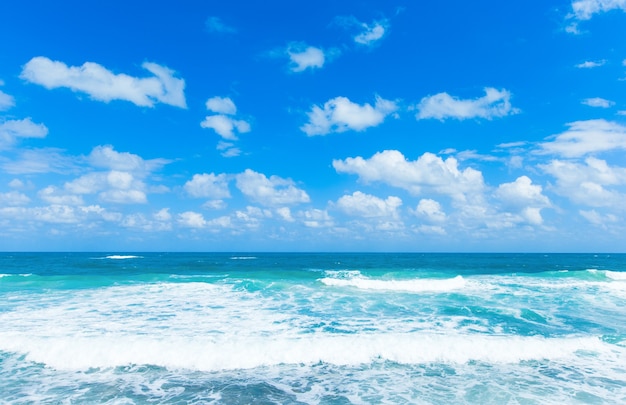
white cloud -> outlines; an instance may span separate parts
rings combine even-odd
[[[241,154],[241,150],[232,143],[231,142],[219,141],[216,147],[216,149],[222,151],[221,154],[224,157],[235,157],[240,155]]]
[[[239,134],[250,132],[251,128],[248,122],[241,120],[237,120],[225,115],[214,115],[205,117],[205,120],[200,124],[202,128],[207,128],[212,129],[219,135],[225,139],[232,140],[237,140],[238,138],[235,133],[236,132],[241,133]]]
[[[613,10],[619,10],[626,11],[626,0],[573,0],[571,5],[572,7],[572,12],[567,15],[567,20],[573,21],[565,28],[566,32],[573,34],[580,34],[580,31],[578,27],[578,22],[589,20],[595,15]]]
[[[588,20],[592,18],[594,14],[597,14],[617,9],[621,9],[622,11],[626,11],[626,0],[574,0],[572,3],[572,14],[568,17],[580,20]]]
[[[550,201],[546,196],[542,194],[542,187],[539,185],[534,185],[529,177],[525,176],[519,176],[514,182],[501,184],[494,193],[496,197],[510,205],[517,206],[523,206],[532,205],[542,207],[550,206]]]
[[[501,184],[495,191],[495,196],[499,199],[508,207],[518,210],[520,215],[528,222],[535,225],[540,225],[544,222],[541,213],[541,209],[552,205],[549,200],[542,192],[542,187],[539,185],[533,185],[531,179],[526,176],[520,176],[514,182]]]
[[[326,210],[314,209],[309,209],[311,210],[306,210],[299,213],[299,217],[301,217],[305,226],[312,228],[321,228],[330,227],[334,226],[333,218],[330,216]]]
[[[168,231],[172,229],[171,218],[171,214],[169,214],[168,209],[163,209],[149,217],[141,213],[136,213],[125,216],[119,224],[124,227],[147,232],[157,232]]]
[[[575,65],[575,67],[583,69],[589,69],[598,67],[602,66],[606,64],[606,60],[600,60],[598,61],[586,61],[579,64]]]
[[[92,167],[107,170],[88,173],[64,184],[64,189],[70,193],[79,195],[96,194],[101,201],[125,204],[142,204],[147,202],[147,195],[148,187],[144,181],[147,176],[170,161],[163,159],[157,159],[145,160],[139,156],[131,153],[115,151],[112,146],[96,146],[86,160]],[[168,192],[167,187],[150,187],[151,192]]]
[[[0,123],[0,149],[12,146],[16,143],[19,138],[44,138],[48,133],[48,128],[42,124],[37,124],[32,121],[31,118],[27,118],[20,120],[8,120]]]
[[[96,146],[87,158],[88,162],[94,167],[122,171],[126,171],[144,175],[148,173],[159,169],[171,161],[164,159],[157,159],[145,160],[137,155],[126,152],[118,152],[110,145]]]
[[[451,96],[445,92],[423,98],[416,107],[418,111],[416,115],[416,119],[428,119],[432,118],[442,120],[450,118],[461,120],[473,118],[479,118],[490,119],[519,113],[518,108],[513,108],[510,101],[511,93],[505,89],[499,90],[488,87],[484,89],[486,94],[482,97],[474,99],[461,99]]]
[[[595,210],[580,210],[579,214],[592,224],[603,228],[607,228],[607,225],[619,222],[619,218],[613,214],[609,214],[603,215]]]
[[[38,196],[44,201],[50,204],[63,205],[85,205],[84,201],[82,197],[78,195],[70,194],[65,193],[53,186],[48,186],[38,192]]]
[[[230,197],[230,193],[228,187],[228,180],[225,174],[216,175],[213,173],[208,174],[204,173],[202,174],[195,174],[191,180],[186,182],[184,186],[185,191],[192,197],[201,198],[221,199]]]
[[[307,114],[309,118],[309,122],[301,127],[301,130],[310,136],[315,135],[325,135],[332,132],[343,132],[349,130],[362,131],[368,128],[381,124],[388,115],[396,111],[398,107],[395,102],[376,96],[376,101],[374,106],[367,104],[361,105],[351,102],[347,97],[336,97],[326,102],[322,108],[316,105],[312,107],[311,111]]]
[[[24,194],[17,191],[10,191],[6,193],[0,193],[0,206],[16,206],[25,205],[30,202],[30,198]]]
[[[290,60],[290,69],[294,72],[302,72],[307,69],[322,68],[326,60],[324,51],[322,49],[301,43],[292,43],[287,47],[286,52]]]
[[[541,149],[536,153],[546,153],[555,154],[570,158],[575,157],[580,157],[592,153],[604,152],[614,150],[622,150],[626,149],[626,127],[614,122],[607,121],[603,119],[578,121],[567,124],[569,129],[563,133],[553,136],[554,140],[542,143],[539,145]]]
[[[15,101],[13,97],[7,94],[0,90],[0,111],[4,111],[9,109],[15,106]]]
[[[444,222],[446,219],[446,215],[443,211],[440,204],[436,201],[431,199],[421,199],[418,204],[414,212],[416,216],[421,218],[430,222]]]
[[[206,29],[210,32],[215,33],[221,33],[232,34],[238,32],[235,28],[224,23],[219,17],[213,16],[209,16],[205,22]]]
[[[204,218],[202,214],[190,211],[182,213],[178,215],[178,223],[183,226],[193,228],[202,228],[206,226],[207,222]]]
[[[540,169],[556,178],[556,184],[554,188],[557,193],[564,196],[577,203],[588,206],[601,207],[612,207],[618,209],[625,209],[624,203],[626,196],[614,188],[626,184],[626,168],[609,166],[606,161],[592,157],[588,157],[583,164],[569,161],[554,160],[547,164],[539,165]]]
[[[233,101],[228,97],[221,97],[217,96],[208,99],[206,103],[206,108],[211,111],[215,113],[231,115],[236,115],[237,109]]]
[[[333,166],[338,173],[350,173],[358,175],[361,180],[367,183],[372,182],[380,182],[404,189],[416,195],[422,193],[424,188],[436,193],[450,196],[458,200],[465,200],[468,194],[480,193],[484,188],[482,173],[469,167],[461,171],[458,167],[458,161],[451,156],[445,160],[431,153],[425,153],[414,161],[408,161],[401,152],[394,150],[388,150],[382,152],[378,152],[369,159],[359,157],[333,161]]]
[[[279,216],[279,217],[288,222],[293,222],[295,221],[292,215],[291,211],[289,207],[282,207],[277,209],[276,208],[276,212]]]
[[[310,202],[310,198],[306,192],[296,187],[293,181],[288,179],[283,179],[277,176],[272,176],[268,178],[263,174],[248,169],[236,176],[236,186],[243,194],[254,201],[267,206],[287,205]]]
[[[213,97],[207,100],[206,107],[210,111],[218,113],[218,115],[206,116],[204,121],[200,124],[202,128],[207,128],[212,129],[220,136],[225,139],[234,141],[238,139],[235,132],[240,134],[250,132],[251,128],[249,123],[243,120],[238,120],[231,116],[237,113],[237,109],[231,98]],[[235,148],[223,148],[227,151],[223,155],[235,156],[239,154],[239,150]],[[217,148],[220,149],[220,143]]]
[[[367,218],[397,218],[398,214],[397,210],[402,204],[402,200],[395,196],[389,196],[384,200],[375,196],[356,191],[351,195],[345,195],[339,198],[336,204],[338,208],[348,215],[357,216]]]
[[[50,89],[65,87],[73,91],[86,93],[93,99],[105,102],[109,102],[113,100],[127,100],[139,106],[153,107],[156,101],[178,107],[187,108],[184,93],[185,83],[183,79],[174,77],[175,72],[168,68],[154,63],[144,62],[142,67],[152,73],[153,77],[141,78],[134,77],[124,74],[115,74],[99,64],[91,62],[86,62],[81,66],[68,66],[64,63],[40,56],[33,58],[24,66],[20,77],[32,83],[38,84]]]
[[[354,41],[359,44],[370,46],[382,39],[385,34],[388,27],[388,20],[382,20],[380,21],[375,21],[370,25],[364,23],[360,23],[362,30],[359,34],[354,37]]]
[[[202,208],[213,210],[218,210],[226,208],[227,204],[222,200],[209,200],[202,204]]]
[[[615,102],[601,98],[597,97],[593,98],[588,98],[581,101],[582,104],[592,107],[605,108],[609,108],[615,104]]]
[[[173,218],[169,211],[169,208],[164,208],[158,211],[159,212],[154,213],[153,218],[158,221],[169,221]]]
[[[18,156],[16,160],[6,162],[1,165],[2,170],[8,173],[15,174],[55,173],[65,173],[76,170],[76,166],[72,159],[64,155],[62,150],[51,148],[33,149],[22,150],[18,152]]]
[[[9,187],[16,189],[21,189],[25,187],[26,186],[24,182],[18,179],[13,179],[8,183]]]

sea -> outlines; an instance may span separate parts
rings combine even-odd
[[[0,404],[626,404],[626,254],[268,253],[0,253]]]

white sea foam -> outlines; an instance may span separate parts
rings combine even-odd
[[[104,257],[105,259],[118,260],[133,259],[142,258],[142,256],[132,255],[111,255]]]
[[[232,260],[253,260],[258,258],[254,256],[253,256],[234,256],[229,258]]]
[[[354,287],[366,290],[391,291],[418,292],[441,292],[452,291],[462,289],[466,286],[466,280],[460,275],[450,279],[419,279],[397,280],[392,280],[374,279],[363,277],[340,278],[328,277],[320,279],[322,283],[328,286]]]
[[[605,270],[604,273],[607,278],[614,280],[618,280],[622,281],[626,280],[626,272],[619,272],[607,270]]]
[[[56,337],[34,337],[0,333],[0,349],[26,355],[26,360],[43,364],[61,370],[83,370],[132,365],[152,365],[175,369],[210,371],[244,369],[285,364],[310,364],[325,363],[342,366],[357,365],[383,361],[390,361],[402,364],[427,364],[431,363],[464,364],[473,361],[495,364],[510,364],[522,361],[565,360],[588,356],[598,356],[617,362],[624,359],[626,349],[605,343],[596,337],[547,338],[536,337],[471,335],[383,334],[361,335],[337,335],[325,334],[302,337],[269,336],[228,337],[219,339],[198,337],[191,339],[136,335],[132,336]]]

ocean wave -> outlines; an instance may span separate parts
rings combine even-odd
[[[258,258],[254,256],[253,256],[234,256],[229,258],[232,260],[254,260]]]
[[[143,258],[142,256],[132,255],[108,255],[110,256],[105,256],[104,259],[119,260],[134,259]]]
[[[320,278],[320,282],[328,286],[351,287],[366,290],[387,291],[420,292],[444,292],[462,289],[466,286],[466,280],[460,275],[453,278],[443,279],[422,278],[402,280],[393,280],[373,279],[361,276],[357,271],[354,276],[350,276],[341,278],[331,277]]]
[[[20,274],[0,274],[0,278],[9,277],[30,277],[34,275],[31,273],[22,273]]]
[[[623,358],[626,348],[603,341],[600,337],[573,337],[555,338],[511,336],[467,335],[432,335],[411,333],[405,334],[341,335],[320,335],[308,337],[290,337],[286,336],[264,337],[256,336],[223,338],[219,340],[206,338],[157,337],[139,336],[55,337],[41,338],[0,334],[0,350],[25,355],[25,360],[46,365],[59,370],[86,370],[98,368],[110,368],[132,365],[149,365],[175,369],[214,371],[244,369],[285,364],[314,364],[325,363],[342,366],[357,365],[388,361],[403,364],[427,364],[432,363],[465,364],[475,361],[493,364],[515,364],[523,361],[566,360],[590,357]]]

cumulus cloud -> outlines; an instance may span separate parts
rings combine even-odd
[[[214,173],[207,174],[206,172],[202,174],[195,174],[192,179],[186,182],[184,186],[185,191],[192,197],[201,198],[221,199],[230,197],[230,193],[228,187],[228,180],[226,175],[224,174],[215,175]]]
[[[217,113],[221,114],[236,115],[237,109],[233,101],[228,97],[221,97],[217,96],[207,99],[206,106],[207,110]]]
[[[549,199],[544,195],[542,193],[542,187],[539,185],[532,184],[532,180],[526,176],[519,176],[514,182],[500,184],[495,193],[496,197],[510,205],[533,205],[545,207],[550,205]]]
[[[326,60],[326,56],[323,50],[319,48],[307,45],[303,43],[291,43],[285,51],[290,61],[290,70],[293,72],[302,72],[308,69],[322,68]]]
[[[484,188],[482,173],[472,168],[459,169],[456,158],[450,157],[445,160],[431,153],[425,153],[414,161],[408,161],[401,152],[393,149],[377,153],[368,159],[359,157],[333,161],[333,166],[338,173],[349,173],[358,175],[361,181],[368,183],[373,182],[380,182],[404,189],[416,195],[422,193],[424,189],[440,194],[447,195],[458,200],[465,200],[467,194],[480,193]]]
[[[120,225],[126,228],[130,228],[147,232],[157,232],[168,231],[172,229],[171,219],[171,215],[168,208],[164,208],[157,212],[156,212],[149,216],[142,213],[135,213],[127,215],[120,221]]]
[[[84,205],[84,201],[82,197],[78,195],[66,193],[54,186],[48,186],[38,192],[39,198],[46,202],[50,204],[65,205],[71,206]]]
[[[580,20],[589,20],[596,14],[613,10],[618,9],[626,12],[626,0],[574,0],[572,3],[572,14],[568,17]]]
[[[214,115],[205,117],[205,120],[200,124],[202,128],[208,128],[213,130],[224,139],[233,140],[239,140],[235,132],[240,134],[250,132],[251,128],[248,122],[241,120],[237,120],[225,115]]]
[[[193,228],[203,228],[207,223],[202,214],[196,212],[188,211],[182,213],[178,215],[178,223],[183,226]]]
[[[302,126],[301,130],[310,136],[317,135],[325,135],[332,132],[343,132],[349,130],[362,131],[368,128],[381,124],[388,115],[396,111],[399,108],[395,102],[377,96],[374,107],[368,103],[361,105],[351,102],[347,97],[337,97],[328,101],[321,107],[314,105],[308,114],[309,122]]]
[[[120,171],[126,171],[144,175],[151,172],[159,169],[171,161],[164,159],[155,159],[145,160],[137,155],[126,152],[118,152],[110,145],[104,145],[95,147],[87,158],[88,162],[94,167]]]
[[[90,166],[97,169],[106,169],[102,171],[96,171],[85,174],[64,184],[64,188],[67,192],[77,195],[97,194],[100,201],[125,204],[142,204],[147,202],[148,187],[144,181],[147,176],[170,161],[162,159],[145,160],[138,156],[130,153],[115,151],[110,145],[95,147],[86,159]],[[156,187],[151,190],[161,192],[163,188]]]
[[[221,18],[214,16],[209,16],[205,22],[205,26],[208,31],[212,33],[219,33],[232,34],[238,32],[235,28],[224,23]]]
[[[0,150],[14,145],[19,138],[44,138],[48,133],[48,128],[43,124],[34,123],[29,117],[21,120],[7,120],[0,123]]]
[[[443,211],[441,205],[437,201],[430,199],[421,199],[418,204],[414,212],[416,216],[417,216],[429,222],[433,222],[438,223],[446,221],[446,215]]]
[[[185,83],[183,79],[177,78],[174,71],[166,67],[154,63],[144,62],[141,66],[154,76],[143,78],[132,77],[126,74],[116,74],[96,63],[86,62],[80,66],[69,66],[62,62],[40,56],[31,59],[23,68],[20,77],[25,80],[52,89],[64,87],[76,92],[87,93],[92,99],[107,102],[114,100],[124,100],[129,101],[139,106],[151,107],[158,102],[182,108],[187,108],[184,93]]]
[[[570,158],[579,157],[593,153],[605,152],[613,150],[622,150],[626,149],[626,127],[620,124],[602,119],[593,120],[578,121],[567,124],[568,130],[560,134],[553,136],[553,140],[539,144],[540,149],[535,153],[544,154],[554,154]]]
[[[147,202],[146,187],[144,183],[134,177],[130,172],[111,171],[109,172],[97,172],[84,175],[72,181],[65,183],[64,188],[71,193],[78,194],[93,194],[98,193],[99,198],[103,201],[107,202],[127,204],[142,204]]]
[[[597,97],[593,98],[588,98],[581,101],[582,104],[592,107],[605,108],[609,108],[615,104],[615,102],[601,98]]]
[[[4,111],[9,109],[16,105],[13,97],[7,94],[0,90],[0,111]]]
[[[306,210],[299,213],[299,216],[302,220],[305,226],[311,228],[325,228],[334,226],[334,222],[332,217],[328,213],[326,210],[316,209],[309,209],[311,210]]]
[[[514,182],[501,184],[495,191],[495,196],[499,199],[508,207],[518,210],[521,216],[528,222],[535,225],[539,225],[543,223],[543,219],[541,215],[541,209],[547,207],[551,206],[549,199],[542,193],[542,186],[532,184],[532,180],[526,176],[520,176]]]
[[[344,195],[337,200],[336,206],[345,213],[349,215],[367,218],[397,218],[398,214],[397,210],[402,204],[402,200],[395,196],[389,196],[384,200],[375,196],[356,191],[351,195]]]
[[[206,107],[208,110],[219,114],[204,117],[206,118],[200,124],[202,128],[208,128],[213,130],[224,139],[233,141],[238,139],[235,132],[240,134],[250,132],[251,128],[249,123],[243,120],[238,120],[233,117],[237,111],[236,105],[229,97],[212,97],[207,100]]]
[[[0,206],[16,206],[25,205],[30,202],[30,198],[24,194],[17,191],[11,191],[6,193],[0,193]]]
[[[565,28],[566,32],[574,34],[579,34],[580,32],[578,25],[579,22],[589,20],[595,15],[613,10],[619,10],[626,11],[626,0],[573,0],[571,4],[572,10],[567,16],[567,20],[572,22]]]
[[[461,99],[451,96],[445,92],[423,98],[415,108],[419,111],[416,115],[416,119],[435,119],[444,120],[450,118],[461,120],[473,118],[482,118],[490,120],[496,118],[519,113],[519,109],[512,107],[510,100],[511,96],[510,92],[504,89],[500,90],[488,87],[484,89],[485,96],[474,99]]]
[[[272,176],[268,178],[263,174],[248,169],[236,176],[236,186],[243,194],[252,200],[266,206],[282,206],[309,202],[310,198],[304,190],[297,188],[292,180],[288,179],[284,179],[277,176]]]
[[[553,176],[556,180],[555,191],[577,203],[595,207],[611,207],[623,209],[626,196],[615,188],[626,184],[626,168],[609,166],[605,160],[589,157],[582,163],[569,161],[555,160],[539,166],[544,172]]]

